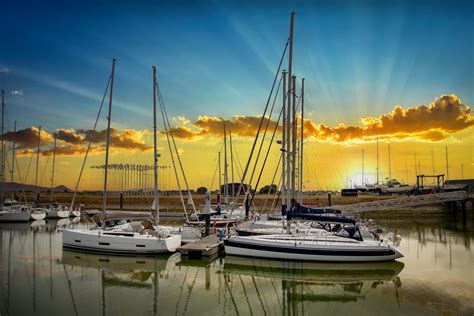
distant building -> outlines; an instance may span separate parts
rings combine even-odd
[[[453,186],[457,186],[461,187],[464,186],[466,191],[472,193],[474,193],[474,179],[465,179],[461,180],[447,180],[445,181],[445,185]]]

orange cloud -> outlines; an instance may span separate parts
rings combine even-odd
[[[59,129],[55,132],[59,141],[66,144],[57,146],[56,151],[56,155],[75,155],[82,154],[86,152],[88,142],[91,140],[93,144],[91,148],[92,153],[102,152],[105,150],[106,130],[98,131],[79,129]],[[141,152],[149,150],[153,147],[145,144],[144,136],[150,133],[146,130],[140,130],[128,129],[120,131],[112,128],[110,132],[110,139],[111,149],[115,152],[132,151],[137,150]],[[19,149],[18,154],[23,156],[36,153],[35,149],[37,145],[38,131],[34,126],[23,130],[17,131],[15,135],[12,131],[5,134],[5,141],[12,141],[14,137]],[[41,147],[54,141],[53,136],[45,131],[41,131]],[[47,156],[53,154],[53,149],[51,145],[46,149],[41,150],[42,155]]]
[[[341,124],[336,127],[329,127],[323,124],[316,124],[310,120],[305,120],[304,127],[305,136],[324,141],[339,142],[337,143],[355,140],[372,140],[379,136],[382,140],[391,138],[402,139],[414,138],[423,140],[436,141],[444,139],[457,132],[461,131],[474,125],[474,118],[471,114],[471,108],[463,104],[457,96],[453,95],[444,95],[434,100],[429,106],[424,105],[416,106],[405,109],[398,104],[390,113],[381,115],[377,118],[373,117],[364,118],[360,120],[360,126],[348,126]]]
[[[304,120],[304,133],[306,137],[321,141],[340,143],[354,141],[371,141],[378,137],[382,139],[416,139],[434,141],[442,140],[457,132],[461,131],[474,125],[474,118],[471,114],[471,108],[463,104],[456,95],[444,95],[434,100],[430,105],[423,105],[411,107],[405,109],[398,104],[389,114],[383,114],[378,117],[370,117],[362,118],[359,125],[349,126],[342,123],[335,127],[331,127],[324,124],[317,124],[309,118]],[[206,116],[199,116],[197,120],[186,126],[177,126],[172,129],[175,137],[190,140],[202,136],[208,136],[223,137],[223,124],[225,123],[235,136],[252,137],[256,134],[261,118],[257,116],[235,116],[231,119]],[[273,130],[276,123],[273,119],[269,121],[269,129]],[[265,118],[263,126],[267,124],[268,118]]]
[[[30,127],[20,130],[16,131],[15,133],[11,131],[4,134],[4,140],[12,142],[15,141],[17,148],[22,149],[30,148],[34,148],[37,146],[39,129],[35,127]],[[41,136],[40,145],[44,145],[49,142],[53,142],[53,136],[46,131],[42,129]]]
[[[217,117],[203,116],[199,116],[196,121],[192,123],[193,128],[185,126],[178,126],[171,129],[175,137],[189,140],[201,136],[209,136],[222,137],[224,132],[223,128],[224,124],[231,131],[233,136],[249,137],[253,137],[256,133],[261,120],[261,116],[241,116],[237,115],[230,119],[226,119]],[[265,127],[268,121],[269,130],[274,130],[276,122],[265,117],[262,126]]]

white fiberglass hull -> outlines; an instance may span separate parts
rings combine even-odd
[[[126,254],[151,254],[175,252],[177,247],[181,245],[181,235],[163,236],[164,237],[135,233],[131,232],[105,231],[99,229],[91,230],[73,230],[67,229],[62,231],[63,239],[63,247],[65,248],[85,251],[105,253]]]
[[[325,237],[301,237],[288,235],[255,236],[237,236],[231,237],[224,241],[225,249],[226,254],[237,256],[260,258],[284,260],[313,261],[342,262],[367,262],[388,261],[403,257],[403,255],[396,249],[388,245],[377,242],[360,242],[355,240],[344,238],[331,236]]]
[[[47,213],[46,218],[52,218],[56,219],[61,218],[68,218],[69,216],[69,211],[65,210],[61,210],[61,211],[53,209],[49,209],[51,210],[47,210],[46,213]]]
[[[31,219],[36,220],[44,220],[46,217],[46,213],[44,212],[31,212],[30,217],[31,215]]]
[[[0,211],[0,222],[28,222],[30,218],[30,213],[29,211],[15,210],[4,210]]]

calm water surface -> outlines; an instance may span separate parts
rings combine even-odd
[[[359,315],[422,314],[474,314],[474,252],[472,248],[474,233],[472,217],[462,219],[458,217],[420,222],[403,220],[377,221],[381,226],[393,231],[395,226],[402,237],[400,248],[406,257],[396,262],[369,264],[336,264],[296,263],[223,257],[211,262],[181,259],[179,254],[150,258],[129,258],[86,254],[62,250],[59,228],[64,223],[53,221],[24,224],[0,224],[1,262],[0,315],[196,315],[297,315],[322,313]]]

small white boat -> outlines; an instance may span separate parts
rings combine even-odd
[[[68,218],[70,213],[69,210],[61,205],[58,206],[47,209],[46,210],[46,218],[56,219],[67,218]]]
[[[12,199],[6,198],[4,201],[2,210],[0,210],[0,222],[15,222],[28,221],[30,216],[31,208],[29,205],[20,205],[17,201]]]
[[[74,216],[75,217],[80,217],[81,215],[81,211],[79,210],[73,210],[70,215]]]
[[[163,230],[155,230],[150,221],[144,221],[140,223],[136,222],[114,226],[109,229],[105,229],[97,227],[90,229],[84,229],[78,230],[66,229],[62,231],[63,239],[63,248],[77,250],[106,253],[125,254],[154,254],[175,252],[177,247],[181,245],[181,235],[178,234],[174,235]]]
[[[40,208],[34,208],[30,214],[31,219],[36,220],[43,220],[46,218],[47,212],[46,214],[46,209]]]
[[[30,217],[30,213],[31,211],[30,207],[21,205],[23,206],[8,207],[4,207],[0,212],[0,222],[25,222],[29,221]]]

